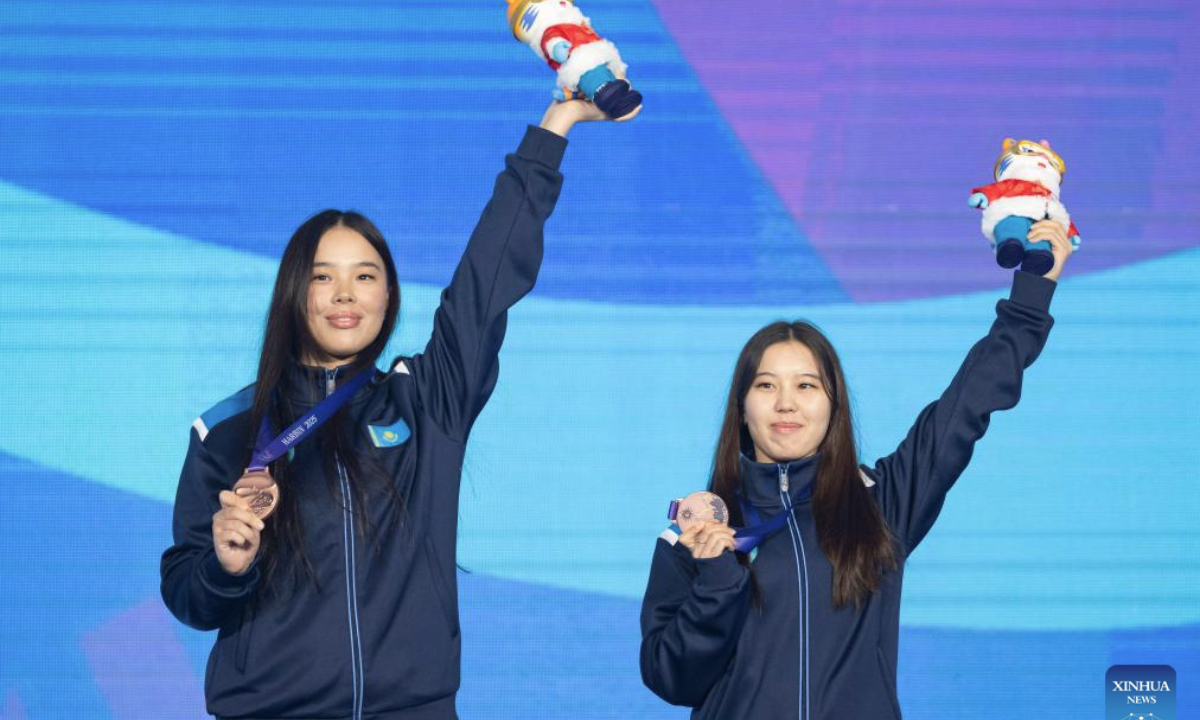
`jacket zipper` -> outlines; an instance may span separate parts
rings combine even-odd
[[[799,694],[798,699],[800,720],[806,720],[810,715],[809,701],[809,643],[808,620],[807,569],[806,555],[799,526],[792,509],[791,499],[788,495],[789,483],[788,470],[786,464],[779,464],[779,493],[783,508],[788,517],[787,522],[796,561],[798,585],[799,639]]]
[[[343,501],[343,523],[346,578],[347,607],[352,666],[352,719],[361,720],[363,709],[364,680],[365,670],[363,663],[360,634],[359,632],[354,539],[355,533],[353,511],[353,501],[349,485],[348,475],[338,455],[335,454],[335,464]],[[336,390],[336,381],[338,369],[325,369],[325,389],[327,398]]]

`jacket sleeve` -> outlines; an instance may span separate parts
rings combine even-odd
[[[200,630],[213,630],[237,617],[242,607],[252,594],[260,577],[256,562],[242,576],[231,575],[222,568],[216,556],[212,536],[212,517],[220,508],[218,494],[230,486],[228,472],[205,447],[194,428],[176,495],[173,519],[173,545],[163,553],[160,568],[162,597],[167,607],[176,618],[190,627]]]
[[[641,615],[642,640],[640,652],[640,668],[644,684],[661,698],[674,705],[699,706],[718,679],[724,674],[733,655],[749,609],[751,597],[748,570],[739,564],[731,552],[711,559],[693,560],[685,549],[661,539],[657,543]]]
[[[507,310],[533,289],[543,256],[543,226],[556,204],[563,178],[558,171],[566,146],[565,138],[530,125],[516,153],[506,156],[506,166],[496,181],[492,197],[485,208],[448,287],[443,291],[431,338],[424,352],[411,358],[411,370],[424,411],[451,437],[464,441],[495,386],[498,374],[498,354],[505,334]]]
[[[870,473],[878,484],[877,493],[886,519],[908,553],[921,542],[940,513],[946,495],[971,459],[976,442],[985,434],[993,412],[1014,407],[1019,400],[1024,370],[1039,356],[1054,321],[1047,312],[1056,286],[1055,282],[1020,270],[1015,274],[1010,298],[997,302],[996,318],[987,336],[973,346],[954,378],[941,397],[923,410],[897,450],[878,461]]]

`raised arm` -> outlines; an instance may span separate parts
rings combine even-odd
[[[574,101],[552,104],[538,127],[530,126],[515,153],[508,155],[488,202],[436,311],[432,336],[424,352],[405,362],[416,382],[424,408],[450,436],[463,441],[494,388],[498,374],[498,354],[506,332],[507,310],[534,288],[543,255],[543,225],[554,209],[563,179],[558,169],[566,148],[566,135],[577,122],[605,119],[604,115],[588,102]]]
[[[878,461],[871,473],[878,482],[879,499],[887,521],[908,552],[915,548],[927,533],[940,512],[945,496],[971,459],[975,444],[985,434],[993,412],[1014,407],[1020,396],[1023,373],[1041,351],[1053,322],[1047,311],[1055,285],[1045,279],[1019,270],[1015,275],[1010,298],[996,303],[996,318],[988,334],[973,346],[954,378],[939,399],[922,410],[903,442],[894,452]]]
[[[1039,356],[1054,322],[1048,311],[1063,264],[1072,250],[1063,227],[1052,221],[1041,221],[1030,230],[1030,240],[1051,240],[1056,264],[1045,278],[1018,270],[1014,275],[1010,297],[996,303],[996,318],[987,336],[974,344],[951,383],[938,400],[925,407],[896,451],[878,461],[868,472],[877,481],[879,498],[887,521],[909,552],[918,545],[940,513],[945,496],[970,461],[976,442],[986,433],[993,412],[1014,407],[1019,400],[1024,372]]]

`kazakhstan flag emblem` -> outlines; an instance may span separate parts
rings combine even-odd
[[[368,431],[373,443],[376,447],[383,448],[395,447],[405,442],[411,435],[411,430],[401,418],[394,424],[387,426],[378,426],[368,425]]]

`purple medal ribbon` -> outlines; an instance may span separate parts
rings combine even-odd
[[[288,450],[301,442],[330,418],[362,387],[373,378],[376,369],[372,366],[367,368],[349,380],[289,426],[273,439],[270,431],[268,419],[264,417],[256,446],[247,471],[264,470],[268,464],[285,454]]]
[[[789,518],[794,512],[796,508],[790,498],[785,497],[785,507],[782,511],[765,522],[761,522],[759,513],[752,505],[739,495],[739,501],[745,520],[754,524],[745,528],[736,529],[735,542],[736,550],[743,553],[749,553],[774,533],[783,528]],[[806,487],[798,501],[803,503],[811,494],[811,488]]]

